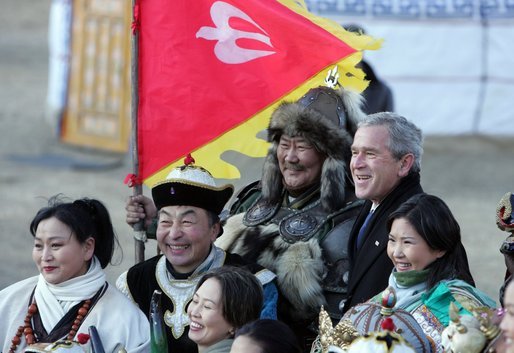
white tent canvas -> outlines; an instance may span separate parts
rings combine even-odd
[[[381,50],[365,52],[365,57],[375,70],[378,76],[385,80],[393,90],[395,101],[395,111],[413,121],[422,128],[425,134],[465,134],[514,135],[514,114],[511,105],[514,99],[514,0],[485,1],[469,0],[338,0],[331,1],[309,0],[305,1],[310,11],[345,25],[352,23],[362,26],[369,35],[385,39]]]

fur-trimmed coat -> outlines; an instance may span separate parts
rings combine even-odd
[[[319,192],[311,193],[307,200],[303,198],[297,203],[289,204],[286,195],[281,206],[276,209],[274,215],[271,219],[252,226],[245,225],[245,217],[249,213],[248,208],[260,200],[260,188],[254,184],[250,189],[246,190],[232,209],[233,216],[229,217],[224,226],[224,234],[216,241],[216,245],[233,253],[239,254],[250,261],[254,261],[274,272],[277,276],[278,287],[283,297],[279,309],[279,318],[293,326],[310,324],[317,319],[321,306],[325,306],[335,321],[341,317],[340,304],[345,298],[349,267],[347,244],[351,228],[362,203],[354,199],[341,209],[331,214],[326,214],[322,217],[323,212],[319,206]],[[319,220],[323,218],[313,236],[308,239],[296,240],[284,234],[284,225],[291,216],[302,216],[309,217],[315,215]]]

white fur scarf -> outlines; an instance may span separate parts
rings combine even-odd
[[[73,278],[62,283],[56,284],[49,284],[40,274],[34,295],[44,328],[47,332],[51,332],[54,327],[69,310],[71,308],[83,300],[92,298],[98,290],[104,285],[106,278],[104,271],[103,271],[97,258],[94,256],[87,273],[81,276]]]

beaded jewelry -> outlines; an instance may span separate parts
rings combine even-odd
[[[17,347],[21,342],[21,338],[24,334],[27,345],[33,344],[37,342],[33,332],[33,329],[31,325],[31,321],[34,314],[38,312],[37,304],[34,302],[29,306],[27,314],[24,320],[24,325],[19,327],[16,333],[11,342],[12,343],[8,353],[15,353]],[[71,329],[66,338],[68,340],[72,340],[76,334],[84,318],[87,314],[90,308],[91,300],[87,299],[83,304],[78,311],[75,319],[72,325]]]

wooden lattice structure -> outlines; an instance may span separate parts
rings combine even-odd
[[[72,144],[117,152],[127,152],[130,138],[131,114],[130,98],[131,94],[130,75],[131,56],[130,27],[132,13],[130,0],[74,0],[73,7],[71,48],[71,60],[67,104],[63,118],[62,141]]]

